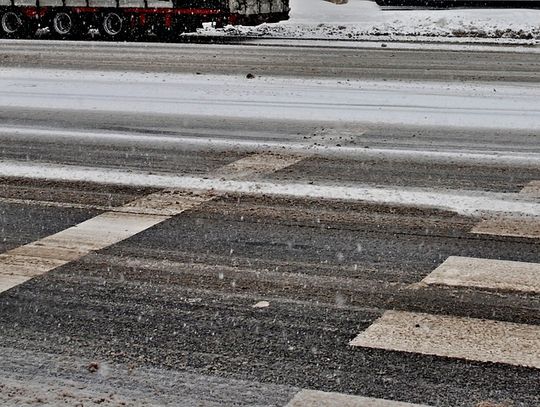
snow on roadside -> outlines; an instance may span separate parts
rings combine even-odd
[[[418,37],[473,38],[498,39],[502,42],[510,42],[518,40],[523,43],[534,43],[540,40],[540,10],[514,9],[466,9],[444,10],[382,10],[373,2],[366,0],[351,0],[346,4],[338,5],[322,0],[291,0],[290,20],[274,24],[265,24],[255,27],[229,26],[222,30],[217,30],[220,34],[262,37],[316,39],[365,39],[373,36],[400,37],[407,36]],[[206,29],[201,32],[211,35],[216,30]]]

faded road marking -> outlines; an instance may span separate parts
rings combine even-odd
[[[536,215],[526,215],[517,216],[496,216],[482,221],[475,226],[470,233],[503,236],[529,238],[540,238],[540,216]],[[530,198],[540,198],[540,181],[532,181],[520,191],[519,195]]]
[[[444,262],[420,282],[417,286],[430,285],[443,285],[465,287],[472,287],[508,291],[515,291],[533,293],[540,293],[540,263],[533,263],[487,259],[465,257],[451,256]]]
[[[502,363],[513,365],[540,368],[540,326],[470,318],[405,312],[401,311],[386,311],[382,316],[363,332],[350,342],[350,345],[364,347],[424,354],[486,362]]]
[[[101,249],[130,237],[168,218],[166,216],[127,214],[110,212],[106,212],[70,228],[45,238],[17,248],[0,255],[0,288],[4,291],[32,278],[84,256],[92,251]]]
[[[126,204],[114,210],[118,212],[124,212],[138,214],[168,216],[168,217],[176,215],[193,208],[207,201],[214,199],[217,195],[213,194],[200,194],[181,191],[167,190],[158,192],[148,195]]]
[[[251,178],[259,174],[260,175],[272,173],[291,166],[299,162],[305,158],[304,156],[299,156],[283,155],[268,153],[262,153],[248,156],[223,167],[216,171],[216,175],[220,177],[236,179]]]
[[[0,274],[0,293],[16,286],[25,282],[31,278],[29,277],[18,275],[9,275],[11,276]]]
[[[294,397],[285,407],[372,407],[428,407],[426,406],[396,401],[372,398],[350,395],[339,393],[326,392],[310,390],[302,390],[294,396]]]
[[[509,217],[499,216],[488,219],[482,221],[472,228],[471,233],[488,235],[530,238],[536,239],[540,238],[540,216],[525,216],[511,216]]]
[[[540,181],[532,181],[526,185],[520,192],[520,194],[521,194],[536,198],[540,198]]]

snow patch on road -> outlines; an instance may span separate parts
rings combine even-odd
[[[337,121],[353,123],[384,123],[389,124],[536,130],[540,129],[540,86],[536,84],[486,84],[443,82],[368,81],[327,79],[323,80],[270,77],[247,79],[242,76],[132,73],[89,71],[76,71],[0,68],[0,107],[41,108],[65,110],[81,110],[154,114],[189,115],[290,120],[304,120]]]

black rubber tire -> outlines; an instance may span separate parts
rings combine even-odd
[[[37,23],[27,17],[17,10],[7,10],[0,15],[0,35],[4,38],[28,38],[34,35],[37,29]]]
[[[52,37],[58,39],[77,39],[82,37],[84,29],[81,19],[75,14],[66,10],[58,10],[50,17],[50,32]]]
[[[130,31],[129,19],[119,10],[111,10],[103,13],[100,17],[98,23],[98,29],[102,38],[106,40],[117,41],[124,40],[128,38]]]

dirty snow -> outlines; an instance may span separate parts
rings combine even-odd
[[[215,30],[208,28],[202,31],[209,35],[215,34],[244,35],[260,37],[286,38],[323,39],[365,39],[397,36],[401,39],[422,37],[426,39],[436,37],[457,40],[465,38],[470,39],[496,40],[500,42],[537,43],[540,39],[540,10],[512,9],[466,9],[444,10],[382,10],[373,2],[365,0],[351,0],[346,4],[338,5],[322,0],[291,0],[290,20],[274,24],[265,24],[255,27],[237,27],[229,26],[222,30]]]

